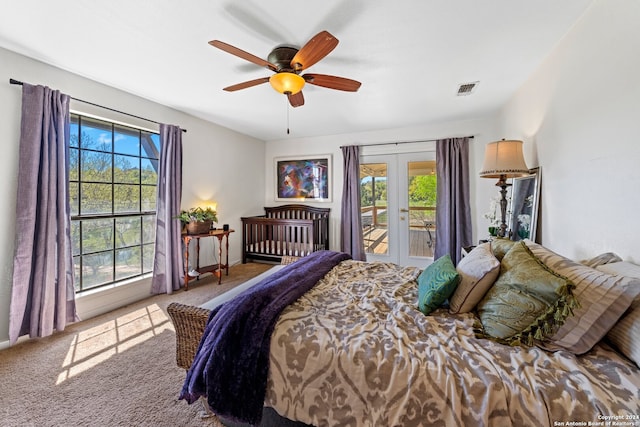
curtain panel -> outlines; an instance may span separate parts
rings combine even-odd
[[[44,337],[52,334],[54,330],[63,331],[67,323],[79,320],[76,313],[73,264],[70,233],[69,174],[69,96],[46,87],[22,84],[22,111],[17,188],[16,215],[16,232],[9,328],[10,344],[15,343],[19,337],[28,333],[30,337]]]
[[[444,139],[436,141],[437,196],[436,219],[436,242],[434,254],[434,260],[448,253],[456,266],[461,258],[461,248],[470,245],[472,241],[472,235],[470,199],[469,158],[469,137]]]
[[[153,275],[151,287],[151,294],[170,293],[180,289],[184,277],[182,245],[180,220],[176,218],[180,212],[182,185],[182,130],[177,126],[161,124],[160,129],[161,155],[158,175],[157,198],[156,235]]]
[[[341,208],[341,251],[350,254],[354,260],[366,261],[366,256],[362,229],[361,210],[359,166],[359,146],[342,146],[344,172],[343,185],[343,192]]]

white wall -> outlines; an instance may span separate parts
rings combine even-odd
[[[265,185],[265,207],[284,203],[275,202],[275,173],[274,158],[285,156],[299,156],[303,157],[321,154],[331,154],[333,161],[332,188],[332,203],[306,203],[312,205],[331,208],[330,229],[330,245],[333,250],[340,250],[340,236],[339,231],[343,173],[343,160],[340,147],[346,145],[361,145],[391,142],[414,141],[474,135],[470,149],[471,178],[471,205],[483,212],[488,209],[488,201],[496,191],[493,181],[476,179],[481,168],[486,143],[498,139],[493,122],[487,119],[427,124],[418,127],[327,136],[311,138],[291,138],[267,142],[265,161],[266,178]],[[431,144],[402,144],[394,145],[362,147],[362,155],[409,152],[423,149]],[[472,212],[474,230],[482,230],[478,233],[474,231],[474,241],[488,236],[485,220]]]
[[[0,346],[8,337],[9,306],[13,265],[16,188],[21,109],[21,87],[8,84],[10,78],[51,87],[71,96],[165,123],[178,125],[188,130],[183,136],[183,191],[182,206],[187,208],[209,200],[217,202],[220,223],[228,223],[236,232],[230,236],[230,264],[241,262],[240,218],[261,209],[263,189],[260,184],[264,178],[264,142],[260,141],[147,100],[101,84],[0,48],[0,140],[3,144],[0,159],[0,227]],[[139,286],[123,286],[100,293],[78,298],[78,310],[81,317],[86,318],[149,296],[148,278]],[[131,118],[113,117],[108,111],[92,109],[90,112],[131,122]],[[86,104],[74,102],[71,107],[90,109]],[[149,122],[137,122],[132,124],[154,127]],[[203,256],[203,265],[207,264],[207,259]]]
[[[542,243],[557,252],[575,259],[585,259],[610,250],[626,260],[640,262],[638,218],[640,211],[640,64],[640,3],[636,0],[596,0],[546,60],[501,111],[499,125],[503,136],[525,140],[527,160],[542,166],[541,219]]]

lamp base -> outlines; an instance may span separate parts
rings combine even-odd
[[[506,175],[500,175],[500,178],[496,184],[500,189],[501,198],[500,201],[501,219],[501,223],[497,232],[498,237],[506,237],[507,235],[506,213],[507,203],[506,194],[507,196],[507,187],[511,185],[507,183],[506,179],[507,179]]]

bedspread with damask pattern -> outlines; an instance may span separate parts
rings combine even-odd
[[[271,339],[269,375],[265,405],[272,407],[282,416],[318,426],[494,426],[551,426],[569,422],[599,422],[604,416],[621,415],[640,416],[640,370],[605,344],[599,344],[587,354],[578,356],[562,351],[552,353],[537,348],[511,347],[473,336],[473,313],[451,315],[443,308],[426,317],[417,308],[417,279],[420,269],[379,262],[344,261],[326,275],[316,286],[282,312]]]

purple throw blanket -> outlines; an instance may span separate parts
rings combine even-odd
[[[312,288],[325,274],[342,261],[351,258],[349,254],[330,251],[317,251],[287,266],[213,310],[210,316],[193,362],[188,372],[179,398],[193,403],[201,396],[206,396],[211,409],[217,414],[233,421],[254,424],[260,423],[266,390],[269,362],[270,339],[276,322],[282,310]]]

